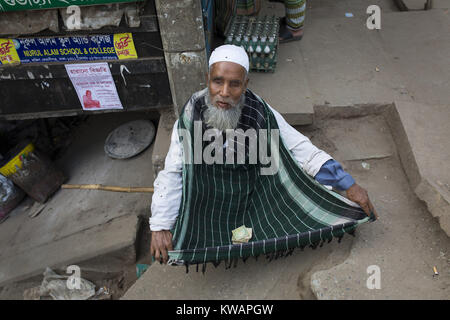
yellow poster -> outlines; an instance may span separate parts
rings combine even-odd
[[[135,50],[133,39],[131,33],[123,33],[119,34],[114,34],[114,39],[113,37],[114,44],[114,48],[115,48],[118,59],[136,59],[137,57],[136,48]]]
[[[0,64],[9,64],[20,63],[20,60],[16,50],[15,47],[14,43],[12,39],[4,39],[0,38]]]

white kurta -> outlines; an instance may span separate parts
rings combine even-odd
[[[170,230],[173,226],[179,213],[179,209],[182,196],[182,162],[183,156],[182,143],[180,143],[177,129],[178,123],[178,119],[174,125],[172,132],[169,150],[165,160],[165,167],[158,175],[154,182],[154,193],[152,199],[151,209],[152,215],[149,221],[151,231]],[[309,139],[288,124],[281,114],[269,106],[275,117],[280,131],[280,136],[286,147],[292,152],[294,157],[305,171],[308,174],[313,177],[317,174],[324,163],[332,158],[330,155],[314,146]]]

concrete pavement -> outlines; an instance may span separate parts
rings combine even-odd
[[[437,9],[425,11],[398,12],[391,0],[355,0],[341,1],[324,0],[307,2],[307,10],[305,22],[305,33],[302,40],[279,45],[277,69],[275,73],[251,73],[249,87],[264,98],[294,126],[313,123],[313,106],[351,106],[369,104],[389,104],[397,100],[418,102],[432,105],[437,104],[446,104],[450,99],[449,83],[450,75],[450,14],[447,6],[440,4]],[[381,30],[369,30],[366,26],[367,17],[366,10],[371,3],[381,7]],[[270,14],[284,15],[283,4],[263,2],[262,14]],[[344,17],[347,12],[352,13],[353,17]]]
[[[91,190],[59,190],[47,203],[42,212],[35,218],[29,218],[25,202],[14,210],[10,217],[0,225],[0,286],[10,283],[35,277],[42,278],[42,274],[46,267],[59,268],[72,264],[81,264],[85,266],[98,266],[97,258],[102,257],[107,265],[100,267],[99,272],[119,271],[125,265],[133,265],[136,260],[136,238],[142,221],[138,217],[148,217],[151,198],[151,194],[135,193],[120,193]],[[109,132],[127,121],[150,117],[141,113],[129,113],[123,114],[113,113],[90,117],[78,130],[68,151],[57,163],[62,170],[68,177],[68,184],[97,184],[127,186],[151,186],[154,179],[151,162],[152,146],[136,157],[126,160],[117,160],[109,158],[104,151],[104,142]]]
[[[324,0],[308,2],[305,35],[302,41],[280,45],[277,71],[273,74],[251,74],[250,87],[284,115],[292,125],[316,123],[312,128],[298,128],[320,146],[332,154],[369,190],[382,219],[359,229],[356,238],[345,237],[340,245],[334,242],[317,250],[296,251],[292,257],[271,262],[249,260],[245,266],[241,262],[236,269],[224,270],[223,264],[215,270],[209,266],[204,276],[192,267],[188,275],[180,268],[152,265],[125,295],[125,299],[264,299],[406,298],[449,298],[449,239],[418,197],[424,199],[434,215],[441,217],[443,209],[448,210],[444,196],[436,193],[448,184],[428,161],[445,164],[445,131],[440,131],[440,136],[431,136],[433,143],[426,144],[426,140],[416,140],[421,146],[418,152],[414,141],[408,140],[418,158],[424,154],[441,154],[444,158],[424,159],[424,165],[431,168],[432,182],[420,185],[433,188],[418,189],[405,164],[408,151],[404,152],[391,118],[386,123],[381,119],[382,111],[395,101],[402,101],[400,115],[402,124],[411,121],[409,127],[413,135],[417,126],[424,128],[419,137],[434,132],[435,127],[447,129],[445,107],[450,101],[450,22],[448,9],[441,4],[439,9],[423,12],[396,12],[390,0],[355,0],[343,1]],[[100,254],[111,252],[111,269],[120,268],[121,263],[134,263],[136,232],[139,222],[137,216],[148,217],[151,197],[147,195],[106,193],[99,191],[61,190],[53,198],[41,214],[32,221],[20,208],[0,226],[0,285],[32,276],[40,276],[46,266],[56,267],[90,260]],[[70,178],[69,183],[96,183],[118,185],[150,186],[154,179],[151,158],[162,160],[168,147],[169,139],[159,137],[158,154],[152,156],[151,148],[136,158],[123,161],[109,159],[103,152],[103,142],[110,130],[127,120],[134,120],[137,114],[94,116],[60,164]],[[382,30],[372,31],[365,27],[366,9],[369,4],[379,4],[382,8]],[[382,290],[370,290],[365,286],[369,265],[378,265],[382,273]],[[280,16],[283,12],[281,5],[265,2],[264,10],[275,10]],[[438,266],[440,277],[432,277],[432,266]],[[329,115],[320,120],[313,107]],[[360,166],[362,161],[369,163],[371,169],[367,171]],[[72,254],[74,243],[83,250]],[[352,11],[354,18],[345,18],[344,13]],[[428,114],[435,114],[436,119],[425,120]]]
[[[209,264],[204,275],[196,270],[195,266],[191,266],[188,275],[183,267],[175,267],[153,264],[139,280],[128,290],[122,299],[339,299],[448,299],[450,292],[450,256],[450,241],[437,220],[430,215],[425,204],[417,198],[403,170],[402,161],[388,123],[391,105],[376,112],[355,108],[351,118],[336,116],[338,111],[325,118],[323,110],[312,128],[296,127],[311,139],[314,144],[333,155],[355,179],[360,185],[367,189],[379,216],[379,221],[361,226],[357,231],[355,238],[345,237],[342,243],[333,242],[315,250],[307,248],[303,251],[296,250],[292,256],[267,263],[264,256],[257,261],[249,259],[245,265],[240,261],[237,267],[226,270],[223,263],[216,269]],[[366,284],[369,277],[368,269],[374,266],[380,269],[381,289],[369,289]],[[433,266],[439,270],[440,276],[434,276]],[[343,115],[348,114],[348,109],[344,109]],[[348,145],[352,147],[349,153]]]
[[[419,199],[423,200],[427,205],[428,210],[437,218],[442,229],[450,236],[450,172],[448,162],[450,158],[450,105],[429,105],[409,102],[397,101],[394,108],[387,115],[387,119],[390,125],[391,131],[398,147],[399,155],[410,185]]]
[[[292,124],[315,124],[310,128],[298,128],[316,144],[334,155],[369,193],[381,218],[375,223],[362,226],[354,239],[344,239],[343,245],[331,244],[315,251],[295,252],[292,257],[267,264],[263,261],[240,264],[236,269],[224,270],[223,264],[216,269],[209,266],[205,275],[191,271],[186,276],[184,268],[153,265],[125,294],[124,299],[310,299],[448,299],[450,285],[449,262],[450,242],[438,221],[429,213],[425,204],[418,199],[404,163],[403,146],[396,136],[400,123],[392,124],[391,113],[397,101],[403,115],[411,115],[415,111],[405,109],[404,104],[415,102],[421,110],[422,121],[427,122],[426,114],[441,110],[434,116],[442,118],[436,123],[431,119],[424,129],[427,133],[443,139],[448,135],[445,130],[434,133],[434,126],[450,117],[435,105],[449,104],[450,98],[449,39],[450,23],[448,11],[444,6],[430,11],[397,12],[391,1],[338,1],[325,0],[308,2],[305,35],[302,41],[280,45],[278,65],[275,73],[250,74],[250,88],[263,97]],[[382,29],[378,31],[367,30],[365,24],[367,17],[365,10],[369,4],[378,4],[382,9]],[[381,273],[381,290],[367,288],[368,266],[379,266]],[[262,13],[283,15],[282,5],[266,2]],[[441,154],[442,143],[430,143],[428,153]],[[433,268],[440,270],[440,275],[435,278]],[[344,17],[346,12],[353,12],[353,18]],[[433,202],[435,209],[443,208]],[[435,163],[443,163],[438,156]],[[425,149],[418,152],[423,156]]]

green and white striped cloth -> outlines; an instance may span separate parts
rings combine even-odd
[[[306,0],[285,0],[286,22],[288,26],[292,29],[296,30],[302,28],[304,24],[305,15],[306,9]]]
[[[261,164],[192,164],[183,163],[183,191],[179,215],[172,231],[174,250],[169,251],[169,263],[174,265],[212,262],[216,264],[223,260],[232,261],[237,258],[244,258],[266,254],[291,253],[294,248],[309,246],[315,247],[334,237],[341,238],[345,232],[352,233],[358,225],[371,220],[356,204],[322,186],[306,173],[302,169],[280,139],[279,148],[279,168],[275,175],[260,175]],[[245,104],[242,113],[240,125],[244,130],[251,127],[269,129],[278,129],[276,119],[264,101],[247,89]],[[205,108],[204,96],[194,95],[181,112],[178,129],[190,130],[192,139],[194,138],[193,122],[201,119],[201,114]],[[248,243],[231,244],[232,230],[243,225],[253,229],[253,235]],[[195,146],[192,140],[190,145]]]

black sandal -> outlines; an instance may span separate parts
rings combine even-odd
[[[279,43],[285,43],[295,41],[299,41],[302,39],[303,35],[297,36],[293,36],[293,35],[285,23],[281,23],[283,22],[283,19],[280,20],[279,39]]]

